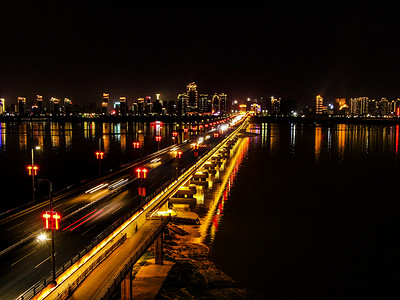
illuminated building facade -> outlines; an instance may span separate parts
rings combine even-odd
[[[281,99],[279,98],[274,98],[274,96],[271,96],[271,114],[274,115],[279,115],[280,113],[280,105]]]
[[[316,108],[315,113],[318,114],[322,114],[323,110],[323,97],[321,95],[317,95],[316,98]]]
[[[0,98],[0,115],[3,115],[5,112],[5,100],[4,98]]]
[[[109,94],[107,93],[103,93],[103,98],[101,108],[101,113],[104,115],[108,115],[109,98]]]
[[[177,113],[178,115],[182,115],[186,114],[187,110],[188,102],[188,95],[185,93],[181,94],[179,94],[177,98]]]
[[[26,98],[24,97],[18,97],[18,114],[21,116],[25,116],[27,112],[26,109]]]
[[[50,102],[50,112],[52,116],[55,116],[59,115],[60,111],[60,99],[59,99],[55,97],[51,97]]]
[[[120,99],[120,114],[124,116],[128,113],[127,112],[128,109],[126,97],[122,97],[118,98]]]
[[[194,82],[187,84],[187,112],[198,112],[198,95],[197,86]]]
[[[37,95],[36,98],[37,114],[39,116],[43,114],[43,96],[39,95]]]
[[[71,116],[72,112],[72,101],[68,98],[64,98],[64,115],[67,116]]]

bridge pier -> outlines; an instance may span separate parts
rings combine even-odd
[[[162,265],[163,263],[163,234],[162,231],[156,239],[154,243],[155,243],[155,264]]]
[[[121,300],[132,300],[132,279],[133,281],[132,274],[132,269],[130,269],[128,273],[125,277],[121,282]]]

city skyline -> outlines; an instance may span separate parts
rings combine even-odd
[[[272,95],[296,100],[302,105],[312,105],[316,94],[321,94],[327,99],[357,95],[368,95],[372,98],[382,96],[393,98],[400,94],[397,50],[399,33],[398,19],[385,9],[364,7],[352,8],[331,7],[323,10],[311,5],[289,6],[282,4],[243,5],[226,7],[201,5],[195,7],[190,5],[149,7],[145,4],[138,5],[134,11],[113,5],[99,4],[94,7],[88,4],[81,4],[77,6],[55,3],[38,6],[22,2],[17,5],[5,7],[1,34],[5,46],[1,49],[2,67],[0,74],[0,97],[11,99],[39,94],[46,96],[67,97],[80,104],[92,102],[104,92],[114,95],[148,95],[156,91],[171,101],[181,86],[193,81],[211,91],[223,91],[237,100]]]

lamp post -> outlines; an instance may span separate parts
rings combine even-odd
[[[139,195],[141,199],[141,204],[143,200],[143,199],[146,195],[146,190],[144,186],[143,185],[143,179],[147,178],[147,176],[148,170],[145,168],[140,168],[140,167],[135,170],[135,171],[137,174],[137,178],[141,179],[140,180],[140,185],[138,189]]]
[[[42,148],[39,146],[34,147],[36,148],[31,148],[31,165],[28,165],[27,170],[28,168],[28,174],[32,176],[32,203],[36,202],[35,201],[35,176],[37,175],[37,171],[39,167],[35,165],[34,160],[34,151],[35,149],[38,150]]]
[[[98,172],[100,178],[101,172],[101,161],[104,157],[104,152],[101,151],[101,138],[99,138],[99,150],[95,152],[96,156],[96,158],[97,158],[99,162],[98,167]]]
[[[41,181],[45,181],[49,183],[49,196],[50,208],[50,212],[49,217],[50,215],[51,239],[51,253],[52,273],[52,282],[55,286],[56,284],[55,261],[54,240],[54,225],[55,223],[58,228],[58,219],[54,217],[53,207],[52,194],[52,184],[51,180],[45,179],[40,179]],[[55,215],[59,217],[57,214]]]

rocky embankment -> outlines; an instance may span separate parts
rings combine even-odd
[[[174,261],[175,263],[165,281],[156,299],[160,300],[171,299],[261,299],[261,298],[241,287],[230,277],[226,274],[218,269],[213,263],[208,260],[208,247],[200,243],[196,243],[195,240],[199,236],[198,225],[180,225],[168,224],[168,233],[164,234],[164,257],[168,260]]]

